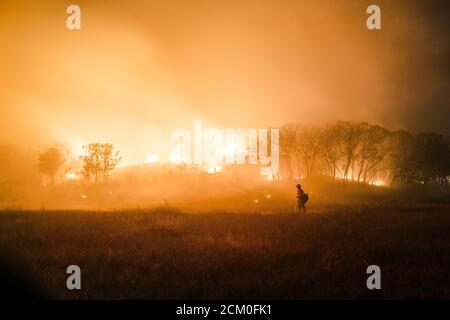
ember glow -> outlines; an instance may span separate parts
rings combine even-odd
[[[70,180],[74,180],[77,179],[77,175],[76,173],[68,172],[70,173],[66,173],[65,177]]]
[[[446,84],[440,66],[447,56],[447,39],[442,32],[436,32],[432,41],[428,39],[430,30],[445,30],[420,19],[425,15],[410,0],[384,4],[382,31],[378,32],[365,29],[366,3],[333,5],[328,1],[288,1],[283,7],[273,0],[258,4],[257,11],[247,2],[222,4],[215,2],[208,4],[208,9],[200,2],[177,2],[175,10],[183,15],[174,14],[172,5],[161,2],[156,11],[150,2],[131,1],[125,5],[115,0],[106,3],[99,1],[80,3],[86,19],[81,30],[67,30],[64,23],[67,13],[56,1],[26,1],[26,7],[14,1],[5,2],[0,13],[0,33],[9,43],[0,52],[2,96],[1,141],[10,142],[10,136],[19,143],[45,145],[57,142],[66,144],[78,154],[80,146],[93,141],[111,142],[121,150],[124,162],[140,162],[146,158],[149,149],[160,155],[160,161],[170,161],[170,131],[188,125],[198,118],[216,127],[279,127],[295,119],[314,124],[328,122],[338,119],[360,120],[417,130],[426,130],[448,133],[448,90],[422,90],[431,82],[435,88],[444,88]],[[430,108],[434,108],[443,115],[437,119]],[[225,153],[231,155],[233,147],[225,147]],[[432,95],[435,103],[428,103],[427,96]],[[267,25],[268,18],[276,30]],[[431,41],[434,46],[422,46]]]
[[[156,154],[152,154],[148,156],[147,155],[146,162],[147,163],[154,163],[158,161],[158,156]]]
[[[260,2],[172,1],[80,1],[81,29],[67,28],[65,7],[57,1],[3,1],[0,5],[0,33],[6,41],[0,52],[0,107],[0,146],[5,148],[0,160],[6,163],[0,177],[7,195],[0,195],[7,204],[23,193],[15,184],[21,175],[41,186],[65,184],[72,188],[114,183],[128,190],[138,190],[127,185],[149,180],[160,205],[159,186],[183,176],[193,184],[222,179],[220,183],[231,183],[233,192],[247,192],[253,182],[271,185],[304,183],[317,179],[390,187],[404,183],[443,183],[447,178],[443,164],[433,160],[443,158],[446,135],[450,134],[449,96],[447,67],[449,51],[445,11],[435,10],[415,1],[402,0],[379,4],[382,11],[382,28],[367,29],[367,2],[353,1],[338,4],[328,0],[279,2],[274,0]],[[144,187],[136,199],[121,198],[121,192],[113,192],[121,205],[138,205],[141,196],[151,198]],[[112,145],[113,151],[105,149],[88,158],[85,148],[91,144]],[[176,148],[173,133],[187,133],[187,146]],[[261,203],[271,198],[267,189],[257,196]],[[229,130],[245,134],[243,139],[228,137]],[[426,148],[430,159],[420,157]],[[434,132],[434,136],[421,135],[420,132]],[[175,193],[177,188],[164,186]],[[255,200],[252,194],[245,202]]]
[[[0,296],[9,299],[67,299],[76,300],[155,299],[152,305],[166,309],[168,317],[208,319],[219,314],[270,318],[281,310],[270,301],[289,300],[282,310],[306,315],[305,305],[287,310],[296,299],[450,299],[450,80],[450,0],[425,0],[106,0],[4,0],[0,2],[0,228]],[[175,298],[175,303],[159,303]]]

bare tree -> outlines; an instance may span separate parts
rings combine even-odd
[[[38,159],[38,169],[42,174],[46,175],[51,185],[55,185],[55,178],[57,174],[61,168],[64,162],[64,157],[61,151],[57,148],[53,147],[48,147],[43,153],[39,154]]]
[[[295,133],[295,129],[294,125],[286,125],[281,128],[280,133],[280,151],[282,159],[284,159],[287,165],[289,173],[289,177],[292,178],[293,172],[291,161],[295,150],[295,140],[296,142]]]
[[[328,169],[328,175],[335,179],[339,169],[338,164],[342,156],[339,147],[339,137],[336,130],[336,125],[331,125],[333,126],[328,126],[321,132],[319,140],[319,153],[321,158],[326,165]]]
[[[343,167],[343,178],[347,181],[349,177],[350,169],[354,164],[355,156],[361,141],[362,137],[362,124],[348,121],[339,121],[336,125],[336,133],[339,137],[340,143],[340,150],[344,160]],[[352,180],[355,175],[352,170]]]
[[[395,184],[398,181],[405,183],[410,183],[416,180],[416,181],[420,179],[420,174],[423,163],[422,151],[417,140],[414,135],[406,131],[400,131],[393,134],[392,139],[392,145],[393,143],[392,151],[389,156],[389,165],[391,173],[391,186]]]
[[[319,153],[320,149],[320,132],[319,128],[310,127],[304,126],[296,126],[295,135],[295,153],[297,156],[298,165],[302,161],[306,170],[306,176],[311,176],[313,172]]]
[[[111,172],[116,166],[120,160],[119,151],[114,151],[114,146],[111,144],[107,144],[93,143],[82,147],[85,154],[80,157],[84,161],[82,172],[84,176],[88,179],[93,179],[95,183],[99,182],[100,180],[105,181]]]
[[[359,182],[366,182],[368,172],[370,171],[384,159],[386,153],[383,147],[383,143],[386,139],[388,135],[388,131],[382,127],[378,126],[371,125],[367,123],[361,123],[361,133],[360,146],[357,151],[356,157],[358,162],[359,168],[358,173],[356,179]]]

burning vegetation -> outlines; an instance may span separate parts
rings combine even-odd
[[[276,174],[261,176],[260,164],[217,163],[189,164],[179,160],[184,156],[165,162],[160,160],[161,155],[152,153],[141,162],[126,162],[112,144],[93,143],[84,146],[81,154],[72,154],[59,147],[51,147],[36,153],[5,147],[0,150],[2,185],[0,189],[0,202],[3,207],[38,208],[108,208],[164,206],[181,206],[187,208],[234,208],[237,204],[256,205],[261,209],[269,204],[291,209],[293,187],[299,179],[313,198],[312,205],[354,198],[355,192],[348,192],[350,184],[366,193],[376,193],[372,187],[391,187],[418,186],[442,189],[439,193],[447,194],[450,172],[449,139],[436,133],[413,134],[405,131],[391,131],[380,126],[363,123],[342,121],[322,127],[303,126],[295,123],[280,128],[280,170]],[[237,149],[226,145],[223,154],[230,158],[247,150],[246,144]],[[339,184],[347,185],[344,196]]]

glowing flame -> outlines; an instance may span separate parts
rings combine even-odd
[[[216,173],[221,171],[222,167],[219,165],[212,165],[207,168],[206,172],[211,174]]]
[[[78,178],[77,177],[76,173],[68,172],[70,173],[66,173],[65,177],[70,180],[74,180]]]
[[[223,153],[227,159],[232,159],[235,161],[237,161],[237,157],[240,156],[244,155],[248,155],[248,150],[245,149],[244,146],[239,145],[237,146],[233,144],[228,144],[224,149]]]
[[[236,149],[233,145],[229,145],[225,147],[224,154],[229,157],[237,155],[236,154]]]
[[[154,163],[158,161],[158,156],[155,154],[150,154],[152,155],[148,155],[146,158],[146,161],[144,162],[149,163]]]
[[[381,186],[385,185],[385,182],[381,180],[375,180],[370,184],[377,186]]]
[[[175,153],[170,156],[170,160],[172,163],[179,164],[183,162],[184,161],[184,157],[182,155]]]

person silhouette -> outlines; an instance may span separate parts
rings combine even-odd
[[[305,199],[305,195],[306,195],[302,188],[300,184],[298,184],[296,185],[297,191],[296,198],[297,200],[295,208],[295,212],[299,212],[301,208],[303,211],[303,213],[306,213],[306,209],[305,204],[306,203]]]

